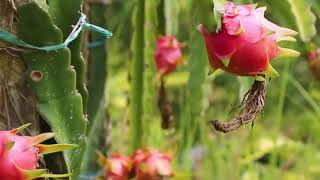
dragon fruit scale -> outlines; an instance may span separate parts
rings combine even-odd
[[[34,137],[28,136],[24,136],[18,135],[19,132],[31,124],[27,124],[16,129],[9,131],[0,131],[0,180],[29,180],[37,178],[50,177],[57,178],[68,177],[70,174],[62,174],[58,175],[52,174],[48,174],[46,169],[38,169],[38,163],[40,159],[41,155],[66,150],[72,149],[76,147],[76,145],[66,144],[61,144],[47,145],[39,144],[42,142],[53,137],[55,133],[44,133]]]
[[[221,13],[223,13],[222,20],[222,28],[216,32],[208,32],[205,26],[201,24],[198,29],[204,37],[210,64],[214,70],[221,69],[232,74],[240,76],[254,76],[263,75],[271,77],[279,76],[278,72],[271,66],[271,61],[281,57],[294,57],[299,56],[299,52],[289,49],[281,47],[277,44],[281,41],[296,41],[293,37],[298,32],[285,28],[281,27],[267,20],[264,15],[266,9],[265,7],[257,8],[257,5],[240,5],[238,6],[231,2],[226,2]]]

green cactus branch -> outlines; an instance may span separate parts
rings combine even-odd
[[[83,0],[49,0],[49,13],[51,16],[53,21],[61,30],[63,34],[63,38],[66,39],[70,33],[72,29],[72,25],[76,24],[80,16],[81,7],[83,3]],[[81,54],[81,48],[83,33],[81,33],[78,38],[74,41],[68,46],[70,50],[71,54],[71,64],[75,69],[77,73],[77,78],[76,76],[77,84],[76,83],[77,89],[82,96],[83,102],[83,109],[85,114],[87,111],[88,92],[84,83],[84,79],[85,71],[84,73],[85,62]]]
[[[104,128],[106,108],[105,97],[105,87],[107,75],[107,54],[106,43],[101,46],[90,49],[89,57],[88,72],[88,77],[89,81],[88,86],[89,93],[88,106],[88,117],[91,123],[90,128],[88,135],[88,142],[87,149],[85,155],[83,164],[82,173],[92,173],[96,172],[100,168],[97,162],[98,158],[96,152],[97,149],[102,152],[106,151],[104,144],[105,144],[106,133]],[[91,22],[101,27],[105,27],[107,20],[106,13],[109,5],[104,4],[91,2],[90,7],[90,17]],[[96,32],[92,32],[90,40],[92,42],[99,42],[105,40],[105,36],[102,35]]]
[[[143,96],[143,86],[144,64],[144,6],[145,0],[136,0],[134,9],[133,14],[133,22],[134,30],[132,44],[131,48],[132,52],[131,72],[130,76],[131,80],[130,108],[130,124],[131,146],[131,152],[138,148],[141,147],[142,143],[141,139],[143,134],[142,123],[142,118],[143,106],[142,102]]]
[[[157,29],[158,22],[157,9],[160,0],[155,0],[153,1],[145,1],[145,22],[144,41],[145,39],[144,48],[145,65],[149,67],[144,70],[144,91],[143,102],[144,114],[143,112],[144,130],[149,131],[144,134],[150,134],[152,124],[156,123],[160,124],[154,117],[155,109],[156,105],[155,96],[155,85],[154,81],[156,73],[156,65],[153,56],[155,49]],[[151,139],[146,137],[149,144]]]
[[[205,105],[204,100],[206,100],[205,90],[207,89],[206,79],[208,72],[208,65],[207,60],[206,49],[204,45],[204,41],[200,33],[196,30],[194,30],[191,36],[192,46],[190,47],[191,55],[189,61],[189,70],[190,74],[187,86],[187,102],[186,106],[190,108],[189,114],[190,114],[189,122],[185,123],[186,127],[185,131],[188,132],[190,127],[194,127],[192,132],[194,139],[190,144],[195,143],[201,141],[203,132],[200,130],[205,128],[203,128],[204,123],[198,120],[204,115]],[[196,11],[199,16],[198,19],[194,17],[194,24],[204,23],[209,27],[214,27],[213,23],[213,13],[208,8],[212,2],[203,0],[202,1],[193,3],[195,7],[197,7]],[[206,11],[203,10],[203,7],[206,7]],[[188,133],[184,134],[187,135]]]
[[[59,143],[76,144],[79,146],[76,150],[64,152],[65,158],[69,172],[72,173],[70,179],[75,180],[80,172],[80,167],[86,143],[86,119],[84,118],[81,95],[76,91],[76,72],[71,68],[70,63],[71,55],[68,48],[64,48],[53,52],[33,51],[24,53],[23,56],[28,68],[27,75],[29,84],[37,97],[37,108],[42,117],[46,120],[56,135],[56,139]],[[19,6],[18,11],[19,20],[18,25],[18,32],[21,39],[31,44],[39,46],[58,44],[62,43],[63,39],[62,33],[54,24],[50,16],[46,10],[41,8],[36,2],[30,2]]]

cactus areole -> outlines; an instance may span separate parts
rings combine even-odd
[[[37,178],[41,178],[52,177],[57,178],[68,177],[69,174],[58,175],[48,174],[46,169],[38,169],[38,162],[41,156],[42,155],[46,154],[74,148],[74,145],[59,144],[53,145],[46,145],[38,144],[44,141],[53,137],[55,135],[52,133],[44,133],[34,137],[17,135],[22,129],[28,126],[28,124],[22,127],[9,131],[0,131],[0,180],[29,180]]]
[[[281,27],[267,20],[264,16],[266,7],[256,8],[257,5],[241,5],[237,6],[231,2],[226,2],[224,5],[224,9],[219,11],[223,14],[222,19],[222,28],[216,32],[208,32],[205,26],[201,24],[199,29],[205,40],[207,50],[210,64],[214,70],[220,69],[238,76],[254,76],[263,75],[271,77],[278,76],[277,71],[270,65],[271,61],[277,58],[287,56],[296,56],[300,54],[293,50],[280,47],[277,43],[284,40],[291,41],[296,41],[292,36],[296,35],[298,33],[293,30]]]

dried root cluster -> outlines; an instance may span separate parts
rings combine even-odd
[[[251,88],[246,94],[244,98],[241,106],[242,108],[238,116],[235,117],[228,122],[223,123],[218,120],[213,120],[209,121],[212,126],[218,131],[226,133],[237,129],[240,127],[249,123],[254,123],[255,120],[257,116],[263,109],[265,103],[266,93],[266,81],[255,81]]]

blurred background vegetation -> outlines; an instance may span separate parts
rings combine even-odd
[[[266,105],[264,111],[258,118],[253,127],[248,126],[227,134],[223,134],[212,130],[208,124],[208,120],[218,119],[228,120],[238,112],[234,108],[240,105],[242,98],[253,82],[253,78],[240,78],[224,73],[209,75],[209,66],[203,40],[196,27],[201,23],[208,22],[214,23],[213,4],[211,0],[113,0],[103,6],[99,4],[90,4],[90,22],[106,27],[114,33],[113,38],[107,41],[107,46],[98,45],[102,38],[93,34],[90,37],[91,44],[87,44],[86,49],[89,53],[89,100],[88,113],[90,122],[89,147],[84,165],[83,180],[99,172],[100,168],[95,164],[94,151],[96,147],[110,155],[115,152],[130,153],[136,148],[155,147],[173,155],[177,179],[217,179],[221,180],[240,179],[246,180],[269,179],[299,180],[304,179],[320,179],[320,82],[314,79],[309,69],[306,54],[320,46],[319,36],[320,2],[316,0],[233,0],[238,4],[248,4],[259,3],[259,7],[267,6],[266,17],[278,25],[299,31],[298,43],[285,44],[301,52],[301,57],[293,59],[281,59],[273,62],[274,66],[281,74],[280,78],[271,80],[268,84]],[[166,78],[165,82],[168,95],[174,114],[174,128],[169,130],[161,130],[161,116],[157,105],[159,84],[153,57],[156,37],[165,34],[175,35],[183,44],[184,64]],[[96,98],[95,102],[101,100],[100,107],[90,105],[90,97]],[[224,0],[214,0],[216,6]],[[96,90],[105,91],[96,94]],[[101,75],[96,74],[107,71]]]

